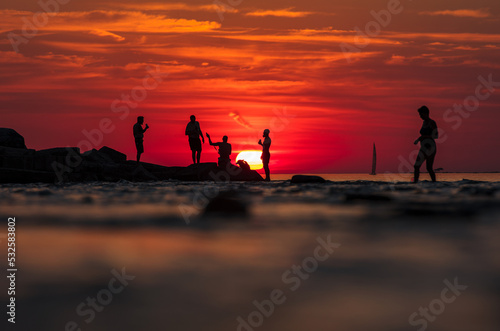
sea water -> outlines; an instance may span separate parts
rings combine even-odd
[[[56,185],[42,184],[0,185],[0,217],[5,220],[0,239],[4,244],[8,217],[16,217],[17,281],[17,327],[24,330],[63,330],[77,326],[83,330],[283,330],[300,331],[417,330],[425,325],[430,330],[497,331],[500,287],[500,181],[492,174],[438,174],[439,183],[424,181],[418,184],[384,181],[382,175],[331,175],[328,183],[295,185],[285,180],[254,183],[227,183],[170,181],[138,183],[124,181],[113,183],[98,182]],[[206,206],[213,197],[228,190],[231,198],[222,202],[245,204],[247,212],[204,214]],[[119,293],[110,292],[110,284],[118,289],[117,271],[130,277]],[[335,248],[329,253],[320,242],[333,242]],[[465,289],[456,293],[449,289],[451,283]],[[0,291],[1,302],[7,302],[6,291]],[[5,244],[0,259],[6,260]]]

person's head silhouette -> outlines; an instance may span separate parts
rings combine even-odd
[[[196,119],[195,115],[191,115],[190,118],[190,119],[193,123]]]
[[[269,129],[265,129],[263,133],[263,137],[268,137],[270,133],[270,130]]]
[[[144,122],[144,117],[142,116],[138,116],[137,119],[137,123],[141,124],[141,126]]]
[[[223,140],[224,143],[227,143],[228,139],[228,137],[227,136],[223,136],[222,140]]]
[[[424,120],[429,119],[430,112],[428,107],[424,105],[425,106],[420,107],[418,110],[420,117]]]

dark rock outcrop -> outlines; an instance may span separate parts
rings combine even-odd
[[[253,170],[245,170],[230,164],[226,169],[219,168],[215,162],[213,163],[205,163],[195,164],[185,167],[165,167],[157,165],[145,163],[141,163],[144,167],[159,179],[164,180],[171,179],[187,181],[214,181],[218,182],[231,181],[263,181],[262,176],[257,172]],[[132,160],[127,162],[136,164]]]
[[[55,183],[57,179],[54,172],[42,171],[30,170],[20,169],[0,168],[0,183],[34,183],[38,182],[49,183]]]
[[[77,147],[60,147],[56,148],[52,148],[43,150],[36,151],[34,159],[34,169],[41,171],[54,171],[54,162],[61,167],[64,166],[71,166],[76,163],[81,159],[80,153],[80,149]]]
[[[109,147],[105,146],[100,149],[99,148],[99,152],[106,155],[114,162],[118,163],[122,163],[126,162],[126,155]]]
[[[179,167],[172,178],[173,179],[192,181],[215,180],[218,170],[217,163],[201,163],[197,164],[192,164],[186,167]]]
[[[108,164],[115,163],[112,158],[108,156],[108,155],[97,150],[96,149],[92,149],[83,153],[82,156],[85,161],[92,162],[99,164]]]
[[[264,180],[260,174],[257,171],[233,166],[233,169],[237,168],[236,169],[236,170],[231,172],[231,181],[262,181]]]
[[[0,183],[61,182],[116,181],[122,180],[137,181],[173,180],[196,181],[263,181],[262,177],[255,171],[242,169],[230,164],[227,169],[218,168],[217,163],[205,163],[195,164],[185,167],[168,167],[146,163],[138,164],[134,161],[126,161],[126,155],[106,146],[98,150],[94,149],[81,154],[78,147],[64,147],[47,149],[38,151],[27,149],[24,145],[24,139],[12,129],[0,129],[0,135],[14,137],[12,140],[4,139],[3,141],[16,146],[20,145],[21,141],[24,148],[0,147]]]
[[[34,167],[34,160],[35,150],[31,149],[16,148],[4,147],[0,147],[0,168],[22,169],[27,170],[32,170]]]
[[[295,184],[310,183],[325,183],[326,181],[322,177],[318,176],[298,175],[294,175],[291,180],[291,183]]]
[[[9,128],[0,128],[0,146],[14,148],[27,149],[25,142],[24,137],[18,133],[14,130]]]

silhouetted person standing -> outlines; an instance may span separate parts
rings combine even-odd
[[[420,136],[414,143],[415,145],[420,142],[421,147],[414,166],[414,183],[419,182],[420,168],[424,161],[426,162],[426,167],[434,183],[436,180],[436,176],[433,167],[435,157],[437,150],[435,139],[438,139],[438,130],[436,122],[429,117],[429,110],[427,106],[423,106],[418,109],[419,114],[423,121],[422,127],[420,131]]]
[[[144,135],[144,134],[147,130],[150,127],[146,124],[144,130],[142,126],[144,122],[144,117],[142,116],[138,116],[137,119],[137,123],[134,124],[133,129],[133,134],[135,139],[135,143],[137,151],[137,164],[139,164],[141,155],[144,151],[143,141]]]
[[[265,180],[270,182],[270,169],[269,171],[270,152],[271,140],[269,136],[270,131],[269,129],[265,129],[263,133],[264,141],[259,140],[258,144],[262,146],[263,149],[261,157],[266,176]]]
[[[230,163],[230,157],[232,150],[232,146],[226,141],[228,141],[228,137],[227,136],[223,136],[222,140],[224,141],[220,142],[212,143],[210,136],[207,132],[206,134],[210,145],[219,147],[218,151],[219,155],[218,162],[218,166],[221,168],[226,169],[227,164]]]
[[[192,114],[190,117],[190,122],[186,125],[185,135],[188,135],[190,148],[192,152],[192,157],[193,163],[200,163],[200,159],[201,155],[202,147],[200,139],[200,135],[204,144],[204,138],[200,126],[199,122],[196,121],[196,117]]]

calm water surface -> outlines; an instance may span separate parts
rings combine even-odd
[[[5,241],[7,217],[16,217],[17,275],[17,330],[64,330],[73,321],[83,330],[102,330],[251,331],[239,321],[255,317],[253,330],[276,331],[368,331],[419,330],[408,322],[412,314],[434,303],[432,321],[428,323],[428,330],[479,331],[499,331],[500,299],[500,180],[494,181],[497,175],[467,174],[440,174],[440,183],[384,183],[381,176],[357,175],[328,175],[329,183],[294,185],[281,179],[268,183],[131,182],[52,185],[42,184],[0,186],[0,219],[4,220],[0,240]],[[246,214],[219,214],[203,216],[208,201],[219,192],[231,191],[225,203],[247,206]],[[125,271],[133,280],[109,300],[103,295],[114,275],[111,270]],[[447,280],[467,287],[453,301],[441,307],[440,299]],[[267,317],[258,318],[256,305],[267,303],[275,289],[284,297]],[[322,250],[322,262],[314,257],[320,243],[329,241],[338,244],[329,254]],[[95,297],[102,298],[94,317],[85,302]],[[6,250],[3,244],[0,259],[6,261]],[[0,299],[6,303],[6,291],[0,291]],[[417,315],[415,322],[426,321]]]
[[[394,173],[382,173],[374,176],[367,174],[311,174],[313,175],[317,175],[331,181],[355,181],[359,180],[368,181],[411,181],[413,177],[413,174],[403,173],[404,174]],[[437,179],[440,181],[459,181],[465,179],[477,181],[491,181],[495,182],[500,181],[500,173],[437,173]],[[293,174],[276,174],[271,177],[276,180],[288,180],[292,178]],[[430,180],[430,179],[427,173],[421,173],[421,180]]]

